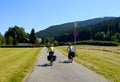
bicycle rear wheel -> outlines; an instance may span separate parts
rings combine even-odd
[[[71,57],[71,59],[70,57],[68,61],[71,63],[73,62],[73,57]]]
[[[50,64],[52,67],[53,63],[53,57],[51,57]]]

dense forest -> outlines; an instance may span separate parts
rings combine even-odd
[[[47,28],[36,33],[36,34],[39,38],[43,38],[41,37],[45,38],[49,37],[50,38],[55,38],[53,37],[58,36],[62,33],[66,33],[66,31],[69,31],[74,28],[74,23],[76,22],[72,22],[70,23],[66,23],[58,25],[51,26]],[[102,17],[98,18],[95,18],[87,20],[81,21],[77,21],[77,27],[79,28],[89,25],[97,24],[98,23],[109,20],[116,18],[117,17],[106,17],[100,18]]]
[[[89,40],[93,40],[108,41],[113,41],[120,42],[120,18],[116,18],[114,19],[110,19],[112,20],[102,22],[94,25],[89,25],[84,27],[78,28],[77,27],[78,37],[76,38],[77,40],[78,41]],[[66,32],[61,34],[61,35],[55,37],[56,40],[60,42],[70,42],[74,41],[73,32],[74,34],[74,29],[71,30]]]

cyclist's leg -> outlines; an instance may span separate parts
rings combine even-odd
[[[53,61],[53,52],[49,52],[50,60],[50,64],[52,67]]]
[[[73,52],[70,52],[70,61],[72,64],[73,58]]]
[[[70,51],[68,54],[68,61],[70,61]]]
[[[71,62],[71,56],[72,58],[71,53],[70,51],[69,53],[69,57],[68,58],[69,60],[67,61]]]

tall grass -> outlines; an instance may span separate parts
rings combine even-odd
[[[32,68],[33,64],[35,61],[37,57],[39,52],[40,52],[40,48],[0,48],[0,82],[22,82],[22,80],[25,76],[30,70]]]
[[[114,82],[120,82],[120,52],[119,54],[120,47],[110,47],[94,46],[77,46],[77,55],[75,59],[75,61],[76,61],[81,64],[92,70],[101,75],[109,79]],[[59,47],[59,50],[66,55],[67,55],[66,48],[67,47]]]

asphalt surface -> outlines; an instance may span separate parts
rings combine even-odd
[[[55,50],[55,53],[54,53],[57,57],[56,61],[52,64],[54,65],[52,66],[49,65],[49,61],[47,61],[47,57],[48,53],[47,52],[47,48],[43,48],[41,52],[37,62],[32,72],[24,81],[27,82],[110,82],[110,81],[106,79],[92,71],[84,67],[84,66],[77,63],[73,61],[73,63],[69,63],[67,57],[63,56],[58,50]]]

